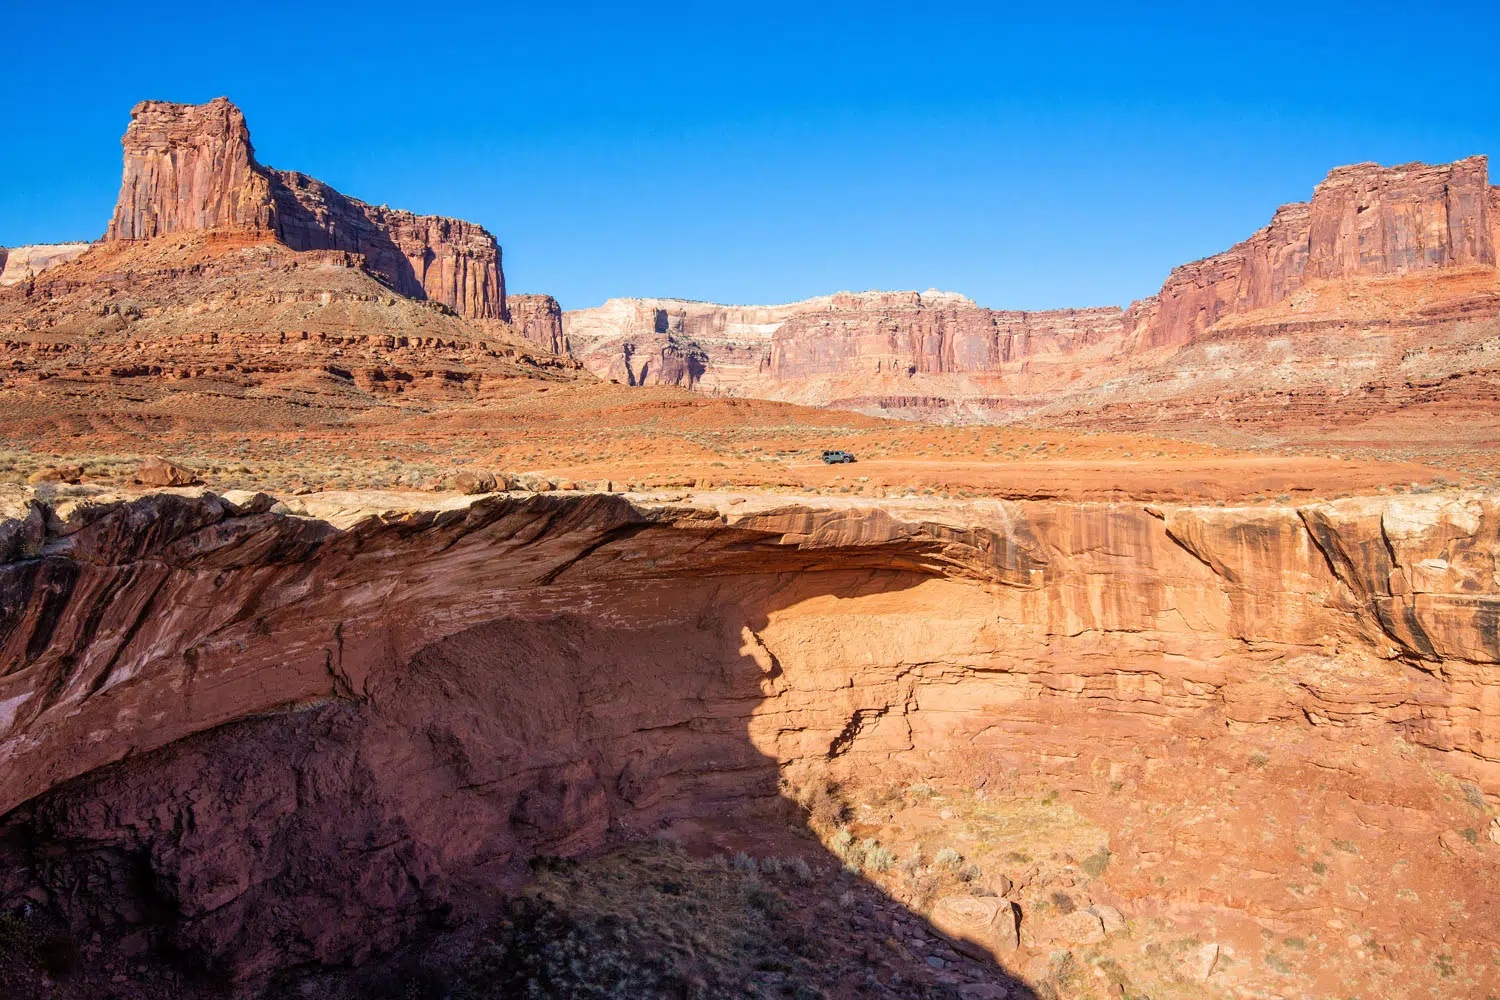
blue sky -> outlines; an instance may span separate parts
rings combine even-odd
[[[1198,4],[785,4],[513,4],[201,5],[179,16],[171,5],[9,4],[0,55],[7,81],[0,127],[0,246],[95,237],[103,231],[119,184],[119,138],[138,99],[200,102],[226,94],[245,110],[261,161],[310,173],[363,200],[477,220],[500,236],[510,290],[552,293],[571,309],[623,295],[665,295],[733,302],[779,302],[842,289],[943,287],[998,308],[1044,308],[1122,303],[1155,291],[1171,266],[1224,249],[1265,223],[1279,203],[1304,199],[1331,166],[1354,162],[1441,161],[1500,150],[1500,75],[1494,71],[1500,4],[1327,4],[1296,6]]]

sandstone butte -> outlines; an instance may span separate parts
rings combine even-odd
[[[473,969],[517,994],[547,961],[603,970],[610,940],[675,985],[638,996],[1016,997],[1486,996],[1500,991],[1500,820],[1500,495],[1494,488],[1495,207],[1481,159],[1440,167],[1346,167],[1242,246],[1173,273],[1159,297],[1122,309],[1005,314],[946,293],[846,293],[775,308],[632,299],[565,315],[551,297],[506,295],[496,240],[473,224],[375,208],[256,161],[240,112],[225,102],[138,105],[126,135],[122,193],[105,239],[84,249],[27,248],[0,304],[0,767],[0,992],[32,998],[449,996]],[[1230,449],[1224,445],[1379,441],[1386,459]],[[928,426],[877,419],[884,412],[952,421],[957,410],[1029,427]],[[203,486],[138,488],[172,460]],[[856,467],[822,467],[817,451],[836,442],[861,452]]]
[[[123,140],[124,168],[118,201],[105,241],[143,240],[175,233],[210,230],[270,233],[293,250],[336,250],[361,255],[363,266],[403,296],[440,302],[468,319],[508,319],[500,246],[492,234],[472,223],[365,204],[299,172],[273,170],[257,162],[243,113],[224,97],[200,106],[146,100],[135,107]]]

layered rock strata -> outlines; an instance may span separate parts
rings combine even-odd
[[[1477,156],[1443,165],[1409,164],[1388,168],[1369,163],[1337,168],[1315,189],[1311,202],[1281,206],[1268,226],[1226,252],[1175,269],[1156,297],[1134,306],[1139,344],[1146,348],[1190,343],[1224,316],[1272,306],[1312,281],[1409,273],[1437,268],[1496,265],[1496,245],[1491,212],[1496,193],[1488,184],[1487,157]]]
[[[516,331],[529,342],[553,354],[566,355],[570,353],[568,340],[564,332],[562,311],[556,299],[547,295],[510,295],[507,299],[507,320]]]
[[[119,198],[106,235],[106,240],[143,240],[170,233],[227,229],[271,232],[295,250],[340,250],[361,255],[367,267],[403,296],[440,302],[466,317],[503,319],[507,311],[500,249],[493,235],[473,223],[368,205],[298,172],[273,170],[258,164],[242,111],[223,97],[201,106],[148,101],[136,106],[124,137],[124,168]]]
[[[1385,947],[1324,956],[1342,987],[1426,990],[1436,949],[1486,982],[1500,914],[1486,888],[1500,851],[1477,835],[1500,792],[1495,666],[1500,660],[1500,497],[1456,494],[1241,509],[1029,502],[651,501],[596,494],[424,499],[324,493],[280,514],[193,491],[136,499],[11,493],[1,533],[0,809],[10,810],[3,889],[111,927],[140,927],[252,977],[291,962],[358,962],[440,913],[505,883],[529,856],[583,852],[692,816],[720,816],[776,797],[778,778],[829,772],[852,781],[942,775],[984,785],[1021,770],[1058,781],[1110,826],[1121,905],[1252,951],[1262,938],[1352,927]],[[141,892],[173,917],[151,926]],[[52,844],[45,865],[23,845]]]
[[[631,385],[669,383],[716,394],[756,396],[888,416],[949,422],[1008,422],[1041,418],[1166,433],[1202,433],[1204,410],[1220,412],[1233,444],[1268,439],[1254,428],[1346,425],[1371,448],[1419,426],[1406,416],[1437,399],[1488,434],[1492,423],[1473,401],[1491,398],[1496,378],[1487,323],[1496,315],[1500,188],[1489,186],[1486,157],[1473,157],[1444,165],[1358,165],[1332,170],[1308,202],[1282,206],[1268,226],[1228,251],[1175,269],[1157,294],[1120,308],[1013,312],[985,309],[958,295],[930,292],[843,293],[779,306],[728,306],[663,299],[624,299],[564,315],[574,354],[594,373]]]
[[[840,396],[831,380],[846,377],[910,375],[914,373],[999,375],[1007,364],[1020,364],[1034,356],[1079,351],[1122,340],[1124,311],[1114,308],[1027,312],[984,309],[961,295],[930,291],[840,293],[778,306],[734,306],[666,299],[615,299],[598,308],[565,312],[564,324],[572,351],[593,373],[631,385],[672,384],[720,395],[766,396],[828,405]]]

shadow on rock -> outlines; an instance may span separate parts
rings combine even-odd
[[[418,587],[445,571],[471,574],[443,593],[452,606],[422,609],[432,623],[453,610],[467,623],[430,642],[408,630],[414,596],[394,589],[384,598],[390,624],[357,631],[329,621],[334,697],[236,720],[81,776],[13,809],[0,828],[0,991],[11,998],[304,997],[862,997],[1029,998],[1035,994],[963,929],[1014,938],[1012,904],[975,895],[951,937],[865,879],[813,835],[808,811],[787,793],[785,757],[768,753],[764,722],[786,688],[781,665],[758,638],[772,613],[820,596],[898,592],[925,579],[912,569],[828,568],[839,560],[730,539],[712,573],[620,579],[618,544],[663,563],[706,547],[704,535],[634,523],[601,527],[548,500],[484,530],[419,550],[402,581]],[[283,577],[259,576],[233,650],[272,664],[292,630],[307,628],[309,589],[327,545]],[[859,735],[808,726],[809,759],[836,757]],[[529,587],[500,580],[486,557],[537,561]],[[725,835],[778,846],[772,851],[724,850]],[[359,565],[346,541],[333,554],[345,574]],[[369,558],[387,557],[377,537]]]

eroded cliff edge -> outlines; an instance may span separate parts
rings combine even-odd
[[[1118,858],[1110,879],[1129,912],[1162,915],[1252,951],[1257,935],[1347,926],[1372,937],[1328,961],[1346,986],[1412,976],[1439,950],[1484,979],[1500,916],[1486,887],[1500,857],[1481,823],[1500,793],[1496,663],[1500,661],[1500,496],[1461,494],[1352,499],[1302,507],[1152,507],[1123,503],[859,501],[548,494],[436,499],[416,495],[320,494],[272,513],[263,502],[188,491],[124,498],[10,493],[0,539],[0,803],[12,832],[45,829],[50,862],[11,865],[5,892],[30,891],[89,920],[142,921],[138,880],[173,909],[172,944],[228,961],[242,979],[290,962],[357,962],[484,888],[504,886],[533,854],[572,854],[646,835],[671,819],[732,813],[777,798],[779,780],[818,770],[850,776],[931,775],[979,781],[1018,771],[1058,780],[1110,831]],[[1355,849],[1311,886],[1300,873],[1309,829]],[[132,777],[131,760],[165,746],[151,767]],[[139,867],[102,865],[103,855],[135,858]],[[69,780],[99,773],[85,796]]]

